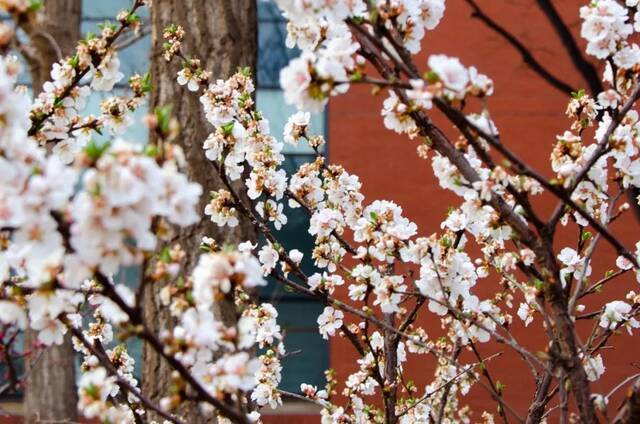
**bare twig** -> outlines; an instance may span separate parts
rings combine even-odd
[[[581,74],[589,86],[591,92],[594,96],[604,90],[600,79],[597,70],[593,64],[586,59],[568,27],[562,19],[550,0],[537,0],[538,5],[545,14],[560,38],[575,67]]]
[[[484,24],[503,38],[515,49],[519,52],[523,60],[532,70],[553,87],[565,94],[568,94],[576,90],[571,85],[563,81],[559,78],[555,76],[540,63],[535,58],[527,47],[515,36],[500,25],[483,11],[474,0],[465,0],[473,10],[472,16],[481,20]]]

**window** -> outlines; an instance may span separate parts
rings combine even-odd
[[[298,393],[302,382],[320,386],[324,385],[324,371],[329,365],[328,344],[318,333],[316,321],[324,306],[314,299],[290,292],[285,292],[278,283],[271,282],[260,295],[263,300],[274,302],[279,312],[279,323],[285,331],[285,346],[290,355],[283,362],[283,378],[281,389]],[[257,78],[258,82],[257,105],[270,122],[272,134],[277,137],[281,136],[288,117],[296,111],[294,106],[285,105],[282,92],[279,87],[279,72],[298,52],[285,47],[286,34],[285,22],[275,4],[270,1],[258,1],[259,39]],[[302,263],[302,268],[308,275],[315,270],[310,255],[314,241],[308,233],[308,217],[302,208],[285,210],[289,221],[278,235],[286,250],[298,249],[306,253]],[[285,160],[284,167],[289,174],[294,173],[302,163],[314,160],[314,153],[307,145],[301,143],[296,147],[285,145]],[[312,115],[311,127],[314,133],[324,134],[326,125],[324,113]]]

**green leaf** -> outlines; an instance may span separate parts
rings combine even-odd
[[[439,81],[440,79],[438,75],[433,71],[429,71],[425,73],[425,79],[430,83],[434,83]]]
[[[571,93],[571,97],[575,99],[580,99],[586,95],[586,93],[585,89],[579,89],[578,91],[572,92]]]
[[[83,387],[84,395],[92,399],[100,399],[100,391],[98,387],[92,383],[89,383],[87,386]]]
[[[235,123],[235,121],[231,121],[227,123],[222,125],[221,127],[225,136],[231,136],[232,134]]]
[[[238,67],[237,72],[247,78],[251,78],[252,76],[252,72],[250,67]]]
[[[159,152],[158,148],[154,145],[149,145],[145,147],[144,153],[145,155],[150,157],[155,158],[157,157]]]
[[[372,7],[370,10],[370,14],[369,19],[371,23],[375,25],[378,20],[379,16],[379,13],[377,7]]]
[[[534,283],[535,287],[539,290],[542,290],[544,287],[544,281],[543,281],[539,279],[534,279]]]
[[[162,106],[155,109],[155,114],[158,123],[158,127],[162,133],[168,133],[170,124],[172,108],[171,103],[166,105]]]
[[[37,11],[40,9],[44,6],[44,0],[29,0],[27,11],[27,12],[32,13]]]
[[[84,153],[94,162],[98,160],[102,155],[109,147],[109,142],[98,142],[94,140],[90,140],[87,144],[84,149]]]
[[[246,103],[250,98],[251,100],[251,95],[250,93],[245,91],[245,92],[242,93],[239,98],[239,103],[240,107],[244,107]]]
[[[151,92],[152,88],[153,88],[151,78],[151,74],[148,72],[143,75],[141,82],[141,89],[143,93],[146,93]]]
[[[68,63],[71,67],[76,68],[79,64],[79,58],[77,54],[69,58]]]
[[[177,279],[175,283],[175,284],[178,289],[182,289],[185,288],[185,283],[184,279],[182,275],[179,275]]]
[[[165,263],[170,263],[171,261],[170,251],[168,247],[164,247],[160,253],[159,256],[160,261],[164,262]]]
[[[354,73],[350,75],[350,80],[353,82],[358,82],[362,80],[363,76],[363,74],[359,71],[355,71]]]
[[[132,24],[136,23],[140,21],[140,16],[135,13],[129,13],[129,14],[126,19],[127,24]]]
[[[116,31],[118,27],[117,26],[117,25],[108,20],[103,21],[105,22],[99,24],[98,27],[102,30],[109,29],[113,31]]]

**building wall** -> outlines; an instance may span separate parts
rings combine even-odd
[[[564,115],[568,97],[551,87],[530,70],[515,50],[478,20],[470,18],[471,10],[463,0],[449,0],[443,22],[425,37],[422,51],[416,61],[421,70],[426,70],[427,55],[441,53],[458,57],[465,66],[473,65],[495,81],[495,93],[488,101],[489,110],[500,131],[502,141],[546,176],[551,176],[549,157],[556,135],[568,129],[570,122]],[[380,116],[381,105],[386,95],[372,96],[370,87],[351,87],[349,93],[332,99],[329,110],[330,161],[344,166],[350,172],[360,176],[368,203],[376,199],[389,199],[401,205],[409,218],[418,224],[420,234],[427,236],[440,230],[439,225],[446,215],[448,206],[461,203],[456,197],[440,189],[431,169],[430,161],[419,160],[415,151],[417,143],[385,129]],[[555,74],[579,89],[587,86],[578,76],[555,33],[533,0],[500,1],[494,0],[480,0],[478,5],[529,46],[535,57]],[[503,345],[491,343],[480,346],[485,355],[500,351],[505,354],[488,366],[493,375],[507,385],[505,397],[524,416],[535,389],[527,367],[518,356]],[[625,377],[638,371],[631,363],[637,359],[638,340],[619,335],[612,339],[617,348],[604,350],[602,355],[609,370],[601,380],[593,384],[593,392],[606,393]],[[342,377],[355,370],[354,351],[347,340],[335,338],[331,340],[330,363]],[[539,320],[526,329],[516,314],[516,305],[513,328],[517,338],[534,352],[545,350],[544,336],[530,328],[539,326]],[[553,1],[575,35],[579,33],[578,7],[586,2],[577,0]],[[630,215],[613,226],[613,231],[631,248],[640,234],[637,221]],[[408,374],[417,381],[421,391],[432,378],[433,358],[410,362]],[[467,399],[474,409],[495,411],[495,405],[484,391],[475,387]],[[595,255],[593,277],[597,278],[614,265],[615,256],[608,248],[606,254]],[[630,274],[610,288],[619,299],[630,290],[639,290],[635,278]],[[534,200],[541,215],[548,218],[556,202],[549,195]],[[440,325],[431,313],[423,313],[422,322],[429,334],[438,334]],[[495,291],[497,280],[489,278],[480,281],[475,289],[481,296]],[[453,135],[452,126],[436,112],[429,114],[446,133]],[[577,236],[572,232],[570,236],[563,235],[558,246],[575,246]],[[606,303],[601,299],[595,303],[589,303],[587,310],[592,311]],[[580,329],[584,340],[590,330],[589,326]]]

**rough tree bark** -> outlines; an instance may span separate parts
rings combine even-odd
[[[186,34],[183,44],[186,53],[190,52],[202,59],[204,68],[212,72],[212,80],[229,77],[240,67],[250,67],[255,73],[257,58],[257,8],[255,0],[221,0],[204,2],[197,0],[161,0],[153,3],[151,13],[152,41],[151,74],[154,88],[150,103],[152,108],[173,104],[173,115],[179,122],[181,131],[178,142],[184,150],[187,163],[186,172],[190,180],[200,183],[203,187],[203,194],[198,210],[203,211],[208,199],[208,192],[222,187],[222,183],[202,151],[202,144],[212,129],[204,117],[198,95],[176,84],[176,65],[167,65],[162,55],[163,29],[171,24],[183,25]],[[199,244],[203,236],[213,237],[219,245],[246,240],[255,240],[255,231],[249,222],[240,220],[240,226],[222,231],[208,219],[204,219],[199,223],[188,228],[176,229],[171,238],[163,245],[180,243],[186,254],[183,264],[185,274],[189,274],[196,262],[199,254]],[[146,344],[143,350],[142,388],[145,394],[155,401],[166,395],[170,380],[170,370],[166,363]],[[144,296],[144,310],[146,323],[155,331],[171,327],[172,322],[166,307],[161,306],[158,296],[161,286],[146,286]],[[196,405],[190,405],[179,412],[187,422],[205,422]],[[216,309],[215,314],[225,321],[235,318],[231,305],[220,304]]]
[[[618,413],[612,422],[615,424],[631,424],[640,422],[640,378],[635,380],[634,384],[628,391],[625,399],[619,409]]]
[[[29,41],[37,56],[27,59],[35,93],[39,92],[43,84],[50,79],[50,71],[53,64],[66,56],[70,55],[75,51],[75,47],[81,36],[80,26],[81,20],[82,0],[50,0],[45,2],[44,7],[31,19],[22,21],[18,23],[23,28],[29,37]]]
[[[63,344],[59,346],[53,346],[28,357],[25,365],[29,373],[26,381],[25,394],[25,422],[71,422],[77,419],[77,394],[75,386],[75,353],[72,346],[70,333],[68,333]],[[52,65],[63,57],[72,54],[75,50],[75,46],[81,35],[80,29],[82,0],[50,0],[45,2],[44,8],[27,20],[18,21],[19,25],[29,36],[30,50],[33,54],[26,58],[31,76],[34,93],[38,93],[46,81],[50,80],[50,72]],[[32,331],[26,331],[25,347],[32,346],[36,341],[37,334]]]

